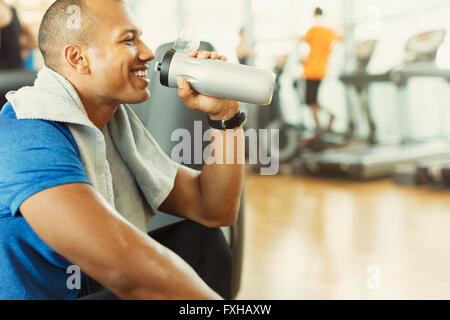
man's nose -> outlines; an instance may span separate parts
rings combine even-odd
[[[140,45],[139,51],[138,58],[142,61],[148,62],[154,60],[155,57],[152,51],[146,46],[144,42],[141,42],[141,47]]]

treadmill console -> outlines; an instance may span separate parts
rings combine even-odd
[[[372,56],[377,43],[377,41],[375,40],[366,40],[358,45],[356,52],[356,56],[357,66],[358,70],[366,70],[367,66],[369,63]]]
[[[412,37],[408,40],[405,48],[405,52],[404,63],[422,62],[434,63],[438,50],[444,41],[445,40],[446,32],[445,30],[439,30],[435,31],[430,31],[419,34]]]

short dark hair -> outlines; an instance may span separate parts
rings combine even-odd
[[[95,44],[98,30],[102,17],[88,8],[86,0],[56,0],[49,8],[46,12],[41,23],[38,36],[39,48],[43,56],[46,66],[56,71],[59,67],[61,54],[61,51],[66,45],[71,43],[85,45],[91,45]],[[74,14],[78,14],[79,20],[79,28],[69,28],[70,19],[74,17]],[[78,7],[79,11],[77,13],[75,7],[71,11],[71,6]]]
[[[321,16],[323,15],[323,11],[320,7],[316,7],[314,11],[314,15],[317,16]]]

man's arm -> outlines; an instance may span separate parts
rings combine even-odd
[[[311,36],[313,32],[313,28],[312,28],[308,30],[307,33],[299,37],[298,40],[300,43],[303,42],[305,42],[309,44],[311,37]]]
[[[240,151],[243,156],[244,134],[242,127],[229,131],[228,142],[226,138],[226,133],[219,130],[212,129],[213,135],[219,137],[213,143],[215,150],[222,150],[220,162],[218,151],[214,154],[216,161],[211,164],[205,164],[201,172],[189,169],[183,166],[179,166],[173,189],[160,208],[164,212],[186,218],[208,227],[213,228],[232,225],[236,222],[240,205],[240,198],[243,184],[244,170],[244,164],[237,161],[232,164],[226,164],[227,158],[237,160],[236,156]],[[230,140],[234,134],[236,139],[233,146]],[[239,152],[237,148],[242,148]]]
[[[220,299],[220,297],[202,281],[191,267],[175,254],[152,239],[147,235],[134,227],[122,217],[88,184],[74,183],[47,189],[32,196],[21,205],[20,212],[40,238],[52,248],[122,299]]]
[[[342,41],[344,38],[344,34],[338,31],[335,31],[333,32],[334,34],[335,41]]]
[[[164,212],[180,216],[212,228],[233,225],[236,221],[239,209],[244,173],[244,133],[242,127],[225,131],[212,129],[212,147],[215,151],[204,166],[201,173],[183,167],[179,168],[173,189],[160,208]],[[178,81],[179,88],[178,93],[180,97],[190,109],[203,111],[209,115],[212,120],[224,120],[233,117],[239,110],[239,102],[200,95],[192,91],[188,82],[181,77]],[[191,52],[190,56],[204,59],[208,58],[226,60],[226,58],[214,52]]]

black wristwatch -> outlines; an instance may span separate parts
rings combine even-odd
[[[215,129],[222,130],[233,129],[240,126],[244,123],[246,118],[246,114],[243,112],[238,112],[236,115],[231,118],[227,120],[211,120],[208,115],[208,122],[211,127]]]

